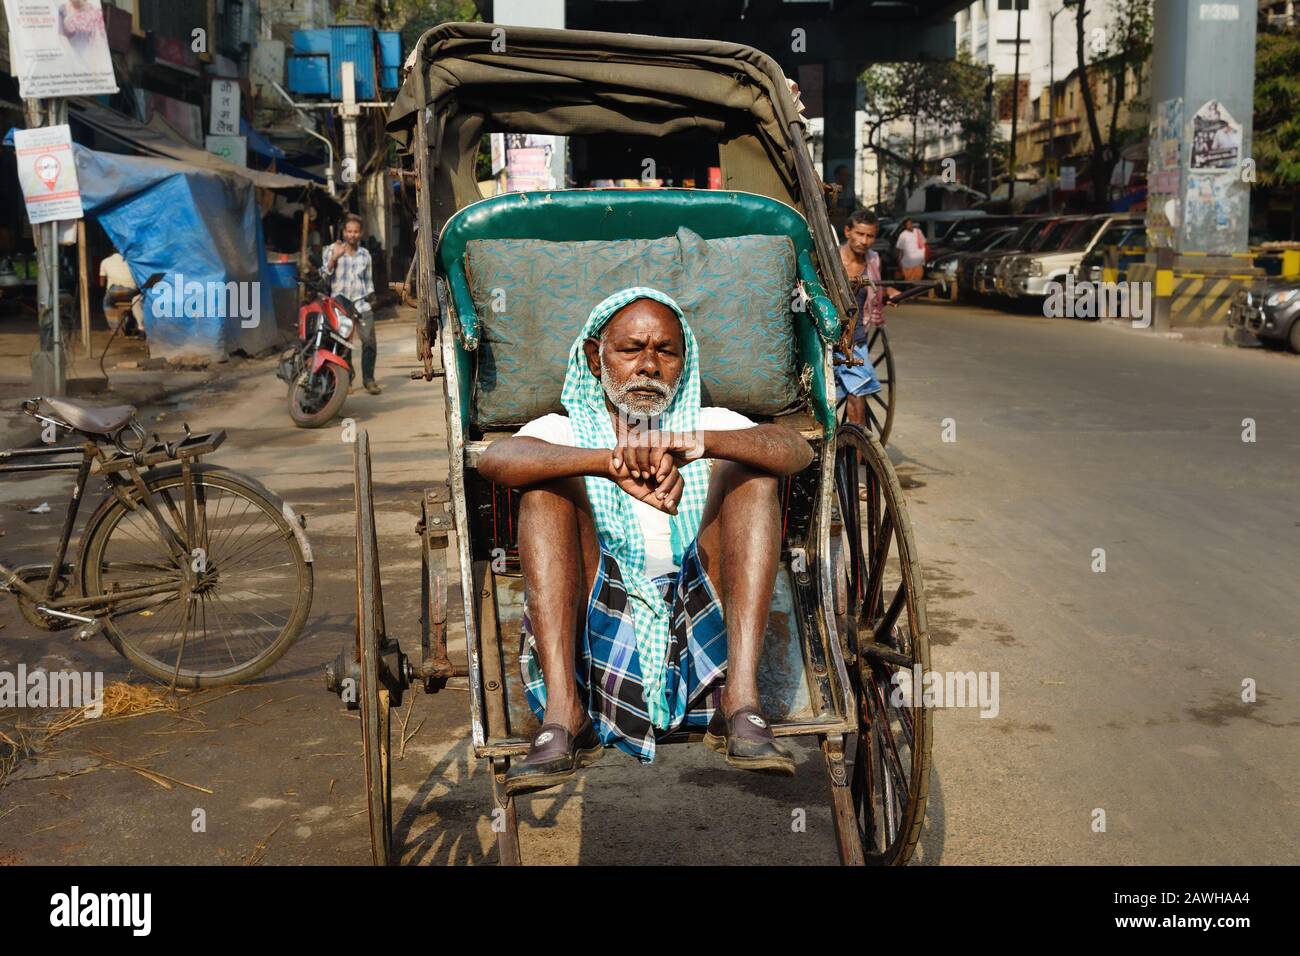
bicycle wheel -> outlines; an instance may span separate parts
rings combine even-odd
[[[186,502],[184,475],[178,465],[143,477],[151,499],[169,531],[164,534],[134,488],[127,489],[134,507],[129,508],[116,496],[109,496],[89,521],[80,562],[83,593],[113,600],[104,623],[104,634],[122,655],[155,679],[191,689],[246,681],[269,667],[301,633],[313,595],[313,569],[278,497],[251,480],[219,468],[200,465],[193,468],[193,503]],[[188,574],[166,539],[174,534],[181,544],[181,554],[190,565]],[[137,594],[113,599],[131,589]],[[143,588],[157,592],[141,596]]]

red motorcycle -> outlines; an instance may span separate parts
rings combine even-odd
[[[306,291],[306,300],[299,310],[298,331],[300,344],[281,355],[277,376],[289,385],[288,405],[290,417],[299,428],[320,428],[337,416],[343,405],[355,374],[351,360],[352,338],[358,318],[357,304],[342,296],[331,296],[321,277],[309,275],[300,279]]]

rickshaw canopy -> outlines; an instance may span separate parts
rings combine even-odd
[[[806,127],[786,78],[774,60],[754,48],[730,42],[503,26],[487,23],[447,23],[428,30],[416,45],[409,71],[388,118],[388,130],[405,149],[415,149],[422,126],[424,154],[415,156],[416,173],[428,187],[421,228],[436,236],[453,213],[481,199],[475,167],[482,135],[489,132],[528,132],[565,136],[603,134],[663,137],[679,133],[702,132],[717,140],[723,189],[753,193],[787,203],[805,216],[816,246],[817,270],[842,321],[853,322],[857,311],[827,217],[822,184],[810,162]]]
[[[684,132],[703,132],[718,142],[724,188],[764,194],[802,209],[795,150],[805,149],[803,124],[784,74],[770,57],[753,48],[729,42],[502,26],[480,23],[449,23],[428,30],[416,46],[414,64],[388,117],[388,128],[403,145],[410,145],[416,110],[429,106],[436,128],[429,131],[430,146],[436,155],[435,198],[439,220],[479,197],[473,166],[484,132],[515,131],[557,135],[614,134],[662,137]]]

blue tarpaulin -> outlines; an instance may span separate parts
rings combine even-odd
[[[74,142],[73,146],[84,211],[97,219],[130,266],[138,286],[157,272],[166,277],[148,292],[144,305],[144,324],[151,356],[172,359],[219,359],[239,350],[253,355],[278,343],[259,207],[254,184],[242,176],[167,159],[97,152]],[[12,146],[12,133],[4,141]]]
[[[240,135],[247,137],[248,150],[271,159],[285,159],[286,155],[284,151],[270,142],[268,138],[249,124],[248,119],[240,117]]]

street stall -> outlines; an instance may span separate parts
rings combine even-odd
[[[298,288],[267,258],[261,207],[274,195],[318,198],[316,183],[295,176],[237,166],[209,152],[177,141],[164,131],[121,114],[84,97],[69,100],[69,118],[100,141],[129,149],[140,155],[99,151],[75,142],[73,148],[85,211],[127,261],[138,288],[154,272],[163,272],[167,278],[150,290],[144,303],[144,328],[151,356],[178,361],[212,361],[236,352],[252,354],[273,348],[281,340],[276,327],[291,328],[296,314]]]
[[[227,173],[169,159],[103,153],[72,144],[85,212],[96,218],[129,265],[137,286],[143,288],[148,276],[161,272],[166,278],[149,289],[144,304],[144,327],[153,357],[183,360],[214,360],[238,351],[252,354],[275,346],[270,276],[266,274],[261,222],[253,184]]]

